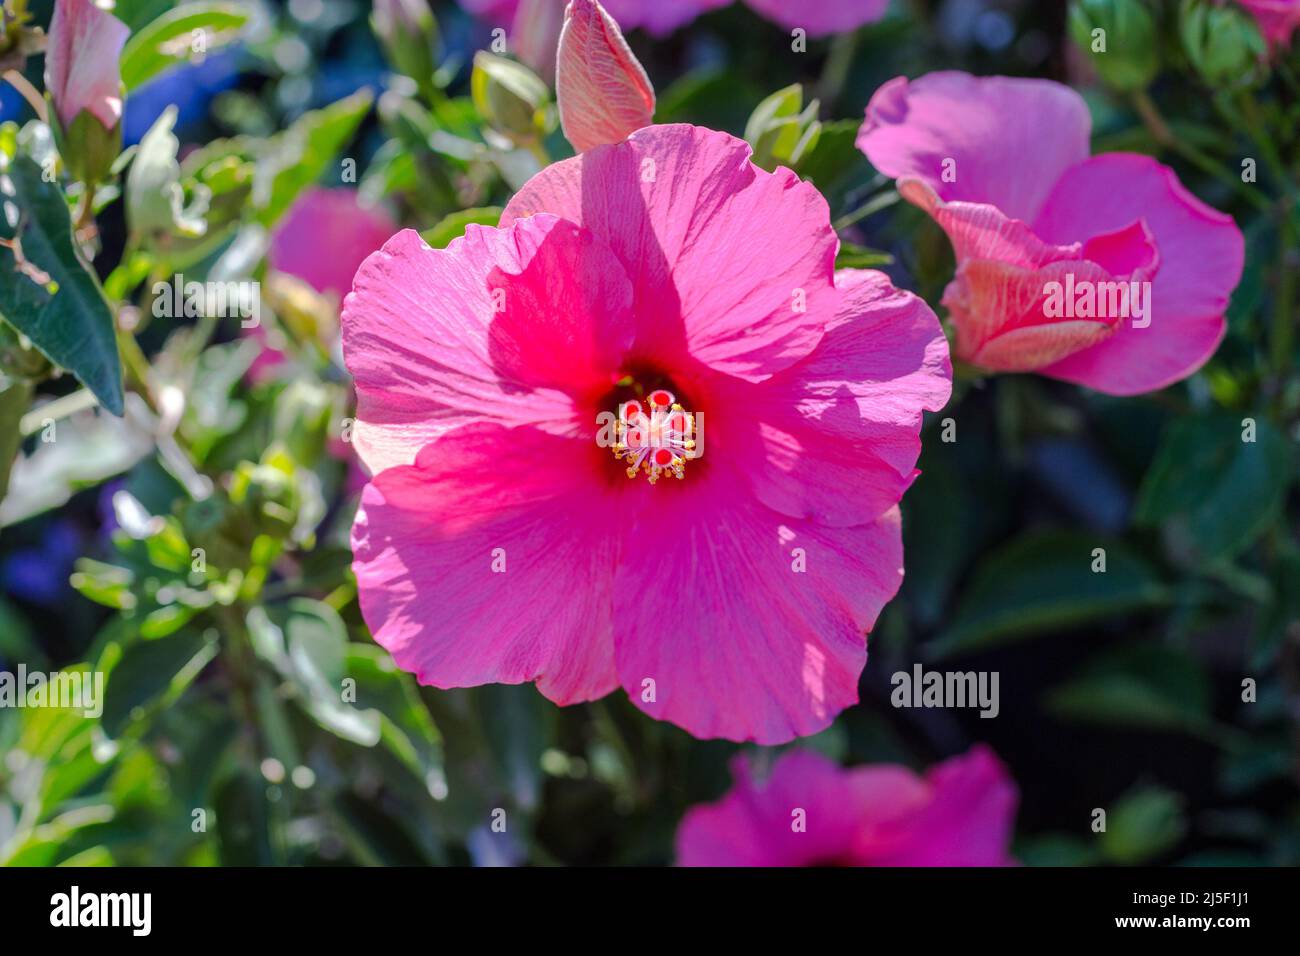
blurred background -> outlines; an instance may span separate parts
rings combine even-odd
[[[377,37],[367,2],[292,0],[238,4],[243,18],[214,48],[163,70],[127,94],[123,131],[130,146],[174,107],[182,197],[208,224],[200,238],[171,223],[145,243],[125,201],[104,200],[95,267],[111,296],[137,304],[139,359],[188,397],[170,439],[155,444],[137,424],[159,409],[138,409],[123,421],[60,405],[58,442],[42,444],[40,407],[25,417],[23,453],[0,511],[0,669],[87,666],[108,673],[104,714],[97,719],[59,710],[0,709],[0,862],[15,864],[669,864],[682,812],[726,792],[735,744],[703,741],[639,714],[621,694],[559,710],[528,686],[445,691],[417,687],[371,640],[358,612],[347,541],[361,476],[341,438],[352,398],[337,350],[337,305],[359,260],[401,225],[443,246],[470,222],[495,222],[500,207],[541,161],[571,154],[544,102],[536,137],[471,90],[472,59],[509,25],[438,0],[433,82],[403,76],[402,39]],[[657,122],[687,121],[753,137],[752,113],[767,96],[797,83],[802,127],[821,121],[815,145],[798,155],[769,139],[761,162],[791,164],[825,193],[844,243],[840,264],[878,267],[937,307],[954,265],[947,240],[926,216],[897,198],[852,143],[870,95],[886,79],[941,69],[1048,77],[1079,88],[1094,114],[1094,151],[1125,149],[1158,154],[1207,203],[1234,214],[1247,237],[1247,265],[1220,352],[1198,375],[1161,393],[1119,400],[1034,376],[959,377],[951,404],[926,425],[921,477],[903,501],[907,580],[873,632],[858,705],[804,745],[846,764],[893,762],[921,769],[984,741],[1004,760],[1021,793],[1013,853],[1026,864],[1300,864],[1300,809],[1295,752],[1300,674],[1300,577],[1293,450],[1300,407],[1293,338],[1278,347],[1275,314],[1295,322],[1294,253],[1279,238],[1297,221],[1294,203],[1257,209],[1192,154],[1237,171],[1243,133],[1225,125],[1219,61],[1180,36],[1181,3],[1154,3],[1149,98],[1118,91],[1070,38],[1067,4],[986,0],[892,3],[885,20],[791,51],[788,33],[741,4],[719,9],[664,37],[628,33],[658,92]],[[147,280],[180,272],[194,278],[254,275],[263,283],[264,329],[148,314]],[[889,675],[914,665],[1000,673],[1000,713],[891,708]],[[1274,67],[1243,88],[1292,173],[1299,102],[1289,68]],[[138,31],[174,6],[152,0],[119,0],[114,14]],[[1241,460],[1240,421],[1255,417],[1268,468]],[[68,401],[78,384],[68,375],[42,384],[37,403]],[[22,127],[32,111],[4,84],[0,116]],[[491,839],[489,811],[510,812],[509,840]],[[1103,546],[1108,573],[1092,574],[1076,557]],[[1181,148],[1162,142],[1148,103],[1176,130]],[[335,687],[349,677],[365,706],[340,705]],[[1090,832],[1095,807],[1108,808],[1108,832]],[[194,578],[192,548],[204,547],[210,567]],[[48,23],[51,3],[31,3],[36,23]],[[940,440],[944,418],[956,422],[957,441]],[[274,169],[267,202],[258,170]],[[41,88],[40,56],[25,71]]]

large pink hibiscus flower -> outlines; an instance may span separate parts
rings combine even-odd
[[[687,866],[999,866],[1015,864],[1008,852],[1017,801],[1017,789],[1002,765],[988,748],[979,745],[966,754],[940,763],[922,776],[898,765],[870,765],[846,770],[816,753],[794,750],[780,756],[764,781],[757,781],[744,756],[733,761],[734,788],[719,802],[690,809],[681,822],[676,841],[678,863]]]
[[[362,265],[343,310],[344,355],[359,394],[354,443],[375,477],[364,493],[353,537],[361,609],[377,641],[424,683],[442,687],[535,681],[543,694],[561,705],[600,697],[621,685],[640,709],[700,736],[778,742],[820,730],[855,699],[867,631],[902,579],[898,500],[914,477],[922,409],[941,408],[951,389],[946,344],[930,309],[874,272],[833,273],[837,243],[822,196],[786,169],[769,174],[751,164],[747,145],[725,134],[685,125],[653,126],[543,170],[508,205],[499,228],[474,227],[443,251],[433,251],[412,231],[401,232]],[[600,416],[619,412],[635,425],[618,448],[602,447]],[[654,422],[631,413],[657,409]],[[667,425],[694,416],[684,431]]]
[[[898,180],[899,193],[932,215],[952,240],[958,269],[943,298],[956,328],[958,357],[991,370],[1037,372],[1113,394],[1128,395],[1159,389],[1196,371],[1215,350],[1225,331],[1223,312],[1243,269],[1244,239],[1231,217],[1207,207],[1183,187],[1172,170],[1147,157],[1123,152],[1089,157],[1090,117],[1082,98],[1068,87],[1048,81],[941,72],[912,81],[900,77],[882,86],[871,99],[857,143],[877,168]]]

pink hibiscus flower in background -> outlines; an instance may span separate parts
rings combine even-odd
[[[1237,0],[1238,4],[1253,16],[1265,38],[1272,47],[1283,47],[1288,46],[1295,31],[1300,25],[1300,0]]]
[[[926,211],[944,228],[953,244],[958,269],[943,298],[956,328],[958,358],[991,370],[1036,372],[1113,394],[1127,395],[1156,390],[1192,374],[1213,354],[1225,332],[1224,310],[1242,272],[1245,241],[1231,217],[1205,205],[1183,187],[1172,170],[1148,157],[1124,152],[1089,156],[1090,117],[1083,99],[1068,87],[1048,81],[939,72],[911,81],[901,77],[882,86],[871,99],[857,144],[880,171],[897,179],[900,194]],[[1097,305],[1117,285],[1126,283],[1130,314]],[[1076,308],[1070,291],[1084,295],[1094,291],[1094,309]],[[1054,304],[1048,292],[1060,287],[1063,299]]]
[[[322,294],[332,296],[340,303],[350,288],[357,269],[367,256],[378,249],[396,230],[396,224],[383,209],[361,205],[356,190],[313,187],[304,192],[273,232],[268,253],[268,264],[271,269],[300,279]],[[248,331],[265,346],[248,371],[255,383],[270,377],[285,361],[284,353],[268,344],[265,328],[259,325]]]
[[[341,300],[351,288],[352,279],[357,269],[369,254],[377,250],[396,230],[396,224],[382,208],[361,205],[357,190],[314,187],[304,192],[277,227],[272,237],[268,263],[272,269],[300,278],[319,292],[336,296]]]
[[[851,30],[882,18],[888,6],[888,0],[816,0],[810,3],[793,3],[788,0],[744,0],[750,7],[768,19],[787,29],[802,28],[811,36],[818,37]],[[734,0],[608,0],[601,5],[627,30],[641,28],[658,37],[666,36],[705,13],[730,5]],[[541,8],[549,6],[562,10],[568,0],[460,0],[462,7],[480,18],[493,23],[512,24],[517,39],[523,25],[544,20],[558,23],[558,18],[542,16]],[[557,34],[550,38],[552,49],[557,38]]]
[[[756,781],[749,761],[742,755],[732,761],[734,787],[721,801],[688,809],[677,831],[676,844],[678,865],[795,867],[808,866],[1014,866],[1009,849],[1018,797],[1014,782],[991,750],[981,745],[931,768],[923,777],[904,766],[881,764],[845,769],[817,753],[792,749],[778,758],[765,780]]]
[[[854,701],[866,653],[864,634],[901,583],[902,563],[897,502],[915,476],[922,410],[943,407],[951,389],[946,343],[931,310],[875,272],[833,273],[837,243],[822,196],[786,169],[769,174],[750,163],[747,144],[723,133],[675,124],[651,127],[541,171],[510,201],[499,228],[472,227],[444,251],[432,250],[411,230],[401,232],[361,266],[343,312],[344,355],[359,393],[354,445],[376,476],[364,492],[352,540],[361,607],[376,640],[423,683],[443,688],[529,681],[560,705],[595,699],[622,685],[638,708],[700,736],[777,742],[818,731]],[[627,473],[628,449],[601,447],[599,415],[674,403],[700,423],[698,456],[648,454]]]

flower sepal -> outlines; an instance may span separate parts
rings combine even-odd
[[[90,110],[81,110],[65,130],[53,108],[50,108],[49,122],[57,147],[72,180],[92,185],[105,181],[122,150],[122,125],[120,120],[110,129],[105,127]]]

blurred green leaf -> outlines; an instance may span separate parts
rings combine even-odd
[[[217,640],[204,632],[192,629],[151,640],[142,640],[129,644],[123,649],[121,658],[109,673],[105,688],[101,722],[105,733],[112,737],[121,735],[139,714],[159,701],[176,698],[215,656],[218,650]]]
[[[215,796],[215,822],[222,866],[268,866],[280,863],[272,843],[265,783],[253,771],[242,769],[234,772],[220,784]]]
[[[1291,475],[1292,452],[1285,438],[1264,418],[1254,418],[1255,442],[1243,441],[1244,426],[1241,417],[1222,415],[1176,421],[1169,426],[1140,490],[1134,519],[1147,526],[1165,525],[1177,543],[1185,542],[1197,558],[1212,560],[1228,557],[1243,549],[1277,520]]]
[[[1048,693],[1046,702],[1050,710],[1065,717],[1100,724],[1202,733],[1210,732],[1211,725],[1209,681],[1201,664],[1186,652],[1158,645],[1138,644],[1106,653],[1090,661],[1074,679]]]
[[[1184,801],[1180,795],[1166,788],[1153,786],[1126,794],[1107,814],[1107,830],[1099,835],[1102,852],[1111,861],[1125,866],[1149,861],[1174,847],[1182,838],[1186,830],[1183,808]]]
[[[1023,536],[986,558],[975,572],[974,579],[961,596],[953,613],[951,626],[936,639],[930,650],[939,656],[1010,642],[1049,630],[1062,630],[1095,620],[1160,605],[1168,600],[1167,589],[1147,560],[1120,543],[1084,533],[1048,531]],[[1092,570],[1095,548],[1105,548],[1106,570],[1103,574]]]
[[[359,863],[366,866],[427,866],[430,862],[405,830],[404,826],[374,802],[365,800],[350,792],[345,791],[337,795],[330,803],[331,814],[340,825],[340,832]]]
[[[11,380],[7,387],[0,388],[0,500],[4,497],[7,490],[11,468],[20,450],[22,438],[20,427],[21,419],[29,407],[33,391],[32,386],[24,381]]]
[[[521,807],[532,810],[540,797],[541,755],[549,744],[550,729],[554,712],[533,686],[492,684],[479,688],[476,697],[479,713],[492,756],[496,760],[511,794]]]
[[[277,222],[303,190],[317,181],[351,139],[370,108],[374,95],[366,88],[326,107],[303,114],[287,129],[267,142],[266,154],[259,162],[252,192],[257,221],[268,228]]]
[[[121,79],[128,93],[170,66],[186,62],[201,62],[205,56],[234,41],[250,18],[250,9],[233,3],[195,2],[175,7],[134,34],[123,49],[120,60]],[[201,40],[203,49],[195,50],[196,42]]]
[[[151,436],[131,418],[119,419],[92,410],[78,413],[42,429],[34,451],[16,461],[11,472],[8,494],[0,505],[0,527],[11,525],[63,504],[78,490],[95,485],[132,467],[153,449]]]
[[[295,598],[285,603],[250,612],[248,623],[256,652],[295,686],[302,706],[317,723],[339,737],[364,746],[375,746],[381,739],[381,721],[379,711],[345,702],[344,696],[351,688],[345,686],[347,649],[346,630],[336,611],[323,603],[305,598]],[[358,696],[357,705],[364,704]]]
[[[836,269],[878,269],[890,265],[894,262],[894,258],[891,254],[878,250],[856,245],[852,243],[842,242],[835,263]]]
[[[434,226],[422,232],[422,238],[433,248],[445,248],[451,241],[464,235],[467,226],[471,224],[479,224],[487,226],[497,226],[503,209],[499,207],[483,207],[463,210],[447,215]]]
[[[122,416],[124,399],[113,312],[96,279],[81,258],[73,241],[71,216],[59,184],[45,181],[40,167],[28,157],[19,154],[8,161],[0,182],[0,201],[6,213],[0,221],[0,315],[24,335],[52,361],[73,373],[111,413]]]

